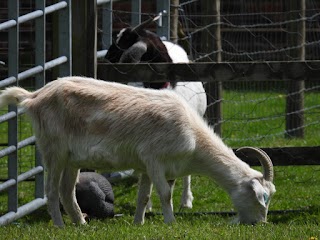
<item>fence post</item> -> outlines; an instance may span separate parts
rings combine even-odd
[[[72,71],[73,75],[78,75],[96,78],[97,55],[97,8],[96,1],[88,0],[79,1],[77,0],[72,0],[72,28],[73,26],[72,35],[72,60],[73,58]]]
[[[17,182],[18,175],[18,134],[17,127],[18,123],[17,114],[17,106],[9,106],[9,112],[15,112],[16,116],[8,121],[8,146],[13,146],[17,149],[8,156],[8,179],[15,179],[16,183],[8,189],[8,212],[17,212],[18,206],[18,180]],[[8,42],[9,46],[8,65],[8,75],[16,78],[16,84],[18,85],[19,59],[19,26],[18,22],[19,12],[19,0],[8,0],[8,18],[16,21],[16,25],[8,30]]]
[[[113,21],[113,4],[112,0],[111,0],[104,5],[103,4],[102,23],[102,32],[103,30],[102,39],[102,45],[103,49],[108,49],[112,44],[112,39]]]
[[[204,61],[214,61],[218,63],[222,62],[221,49],[222,51],[221,38],[221,34],[220,21],[220,0],[215,0],[213,3],[211,0],[207,0],[203,5],[204,9],[204,14],[208,17],[204,20],[204,24],[207,25],[214,23],[218,23],[212,27],[208,28],[202,37],[203,52],[210,53],[216,50],[216,52],[211,58],[207,57]],[[215,132],[220,135],[222,134],[222,127],[221,123],[222,119],[222,101],[221,103],[222,95],[222,82],[215,81],[206,84],[206,90],[208,98],[208,106],[206,115],[209,123],[213,125]],[[211,38],[213,34],[214,38]]]
[[[59,10],[58,23],[58,37],[59,47],[58,52],[59,50],[59,56],[67,56],[68,60],[67,62],[59,66],[59,77],[72,75],[72,64],[73,66],[72,48],[71,41],[72,23],[71,19],[72,15],[71,11],[72,7],[72,0],[64,0],[68,3],[68,7],[60,11]]]
[[[46,20],[46,16],[47,15],[43,14],[43,16],[36,19],[35,24],[35,42],[36,46],[35,64],[38,66],[42,66],[43,70],[42,72],[36,75],[35,80],[35,85],[36,89],[38,89],[45,85],[46,73],[45,69],[46,55],[46,25],[45,27]],[[43,198],[45,194],[44,191],[44,171],[35,175],[35,198]],[[46,6],[45,1],[41,0],[36,0],[36,10],[42,10],[44,14]],[[42,166],[41,157],[38,151],[36,151],[35,158],[35,166]]]
[[[304,111],[303,113],[304,105],[304,89],[305,83],[303,79],[296,79],[293,81],[288,81],[288,90],[286,100],[286,137],[304,137]],[[289,5],[290,15],[290,20],[298,19],[302,19],[298,23],[294,22],[288,24],[288,32],[289,36],[288,39],[290,47],[297,47],[290,51],[290,57],[295,60],[305,61],[305,46],[306,24],[304,19],[306,6],[305,0],[300,0],[298,1],[292,0]],[[287,76],[289,80],[294,76]]]

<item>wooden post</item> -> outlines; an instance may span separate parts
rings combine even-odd
[[[73,62],[72,69],[73,75],[78,75],[96,78],[97,60],[96,54],[97,52],[97,10],[96,1],[89,0],[85,0],[81,1],[73,0],[72,9],[72,24],[73,28],[72,37],[72,48]]]
[[[304,111],[303,113],[304,105],[304,87],[305,83],[303,79],[295,79],[295,81],[288,81],[288,91],[286,99],[286,137],[304,137]],[[305,41],[306,27],[305,22],[306,21],[302,20],[298,22],[289,23],[288,28],[289,35],[288,39],[290,47],[296,46],[298,47],[290,51],[290,56],[296,60],[305,61],[305,46],[304,48]],[[291,0],[289,6],[290,6],[289,11],[291,12],[290,17],[291,20],[305,18],[305,0],[298,0],[300,1]],[[292,76],[288,76],[288,80],[292,79]]]
[[[171,41],[175,43],[178,43],[178,30],[179,12],[178,13],[179,5],[179,0],[171,0],[170,21],[170,26],[171,32],[170,30]]]
[[[221,124],[222,118],[222,101],[221,103],[222,95],[222,82],[212,82],[206,84],[206,89],[208,101],[208,106],[206,115],[209,123],[213,125],[216,133],[220,135],[222,134],[222,128]],[[221,30],[219,23],[203,32],[202,39],[203,52],[208,53],[215,51],[218,53],[206,58],[205,61],[214,61],[218,63],[222,61],[221,50],[222,50],[221,37]],[[204,24],[206,25],[220,22],[220,0],[210,1],[212,0],[207,0],[203,6],[204,8],[203,10],[206,16]],[[211,38],[213,34],[214,38]]]

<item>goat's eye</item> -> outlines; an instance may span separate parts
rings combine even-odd
[[[265,192],[263,195],[264,200],[265,204],[267,204],[269,200],[269,195]]]

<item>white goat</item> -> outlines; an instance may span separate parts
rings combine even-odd
[[[271,160],[262,150],[251,148],[241,148],[258,157],[263,167],[263,174],[251,168],[237,157],[222,141],[196,112],[190,108],[186,101],[170,90],[161,91],[134,87],[81,77],[65,77],[49,83],[33,93],[18,87],[12,87],[4,90],[0,96],[0,107],[10,104],[17,104],[24,108],[31,119],[40,152],[47,171],[46,192],[48,199],[48,209],[55,225],[64,226],[59,206],[59,195],[64,208],[74,223],[86,223],[77,202],[75,195],[75,186],[80,168],[99,169],[111,171],[115,170],[134,169],[142,173],[134,222],[140,224],[144,222],[145,211],[153,183],[159,195],[165,222],[169,223],[175,220],[173,212],[171,190],[168,180],[194,173],[208,176],[213,179],[228,192],[239,214],[238,221],[250,224],[266,220],[270,199],[275,191],[273,183],[273,168]]]

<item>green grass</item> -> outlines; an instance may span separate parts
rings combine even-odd
[[[129,179],[113,185],[115,196],[115,211],[123,216],[111,219],[101,220],[91,220],[87,226],[74,226],[68,217],[64,215],[66,226],[63,230],[54,227],[45,208],[40,209],[29,215],[5,227],[0,227],[0,239],[264,239],[316,239],[320,240],[320,166],[290,166],[288,167],[275,167],[275,183],[277,191],[271,202],[268,224],[259,224],[255,226],[237,225],[230,224],[232,216],[221,214],[210,214],[214,212],[233,212],[233,207],[228,196],[222,189],[205,177],[193,176],[192,181],[192,188],[195,199],[193,209],[184,211],[176,214],[176,223],[169,225],[164,225],[159,200],[154,192],[153,197],[153,214],[147,214],[145,225],[141,226],[132,225],[138,185],[136,179]],[[232,147],[237,147],[245,145],[264,147],[306,146],[320,146],[320,126],[319,122],[320,110],[318,106],[320,102],[320,93],[306,93],[305,104],[306,108],[317,106],[305,112],[305,137],[301,139],[284,138],[285,124],[285,97],[278,93],[224,91],[223,118],[223,137],[226,143]],[[21,205],[33,199],[34,189],[32,181],[19,184],[19,204]],[[179,205],[182,188],[180,179],[174,192],[174,203],[175,211],[179,212]],[[6,193],[0,193],[0,216],[7,212],[7,198]],[[30,126],[23,121],[22,132],[27,132],[26,136],[30,134]],[[23,158],[32,159],[32,155],[26,150],[20,154]],[[4,168],[4,160],[0,158],[0,175]],[[255,120],[263,117],[269,120]],[[25,167],[29,167],[31,163],[27,163]],[[6,131],[0,127],[0,132]],[[6,138],[2,134],[0,139]]]
[[[305,134],[304,138],[292,139],[285,137],[286,120],[285,109],[286,104],[285,95],[275,92],[246,92],[224,91],[223,113],[222,136],[226,143],[233,147],[238,147],[246,145],[252,146],[267,147],[303,146],[319,146],[320,140],[320,126],[319,122],[320,110],[320,93],[305,93],[304,114],[304,130]]]
[[[64,215],[66,226],[63,230],[53,226],[45,207],[7,226],[0,228],[0,236],[6,236],[10,239],[112,239],[118,238],[123,239],[265,239],[310,239],[314,237],[320,238],[320,190],[319,186],[320,180],[320,165],[310,167],[275,167],[275,183],[277,191],[271,202],[268,224],[259,224],[255,226],[235,225],[229,224],[233,216],[221,214],[210,214],[214,212],[225,212],[234,211],[228,195],[222,189],[205,177],[194,176],[192,186],[195,199],[193,209],[177,213],[176,223],[169,225],[164,224],[159,202],[157,195],[153,193],[153,214],[148,214],[144,226],[133,226],[133,218],[138,184],[137,179],[131,178],[118,183],[113,186],[115,197],[115,210],[117,214],[123,214],[123,216],[104,220],[91,220],[87,226],[74,226],[68,217]],[[33,190],[31,182],[22,184],[21,189],[24,194],[18,200],[23,203],[32,198]],[[181,180],[179,180],[174,191],[174,205],[176,212],[179,211],[180,195],[182,191]],[[0,206],[4,204],[4,196],[0,194]],[[279,210],[290,210],[287,212],[276,212]],[[1,206],[0,213],[4,210]]]

